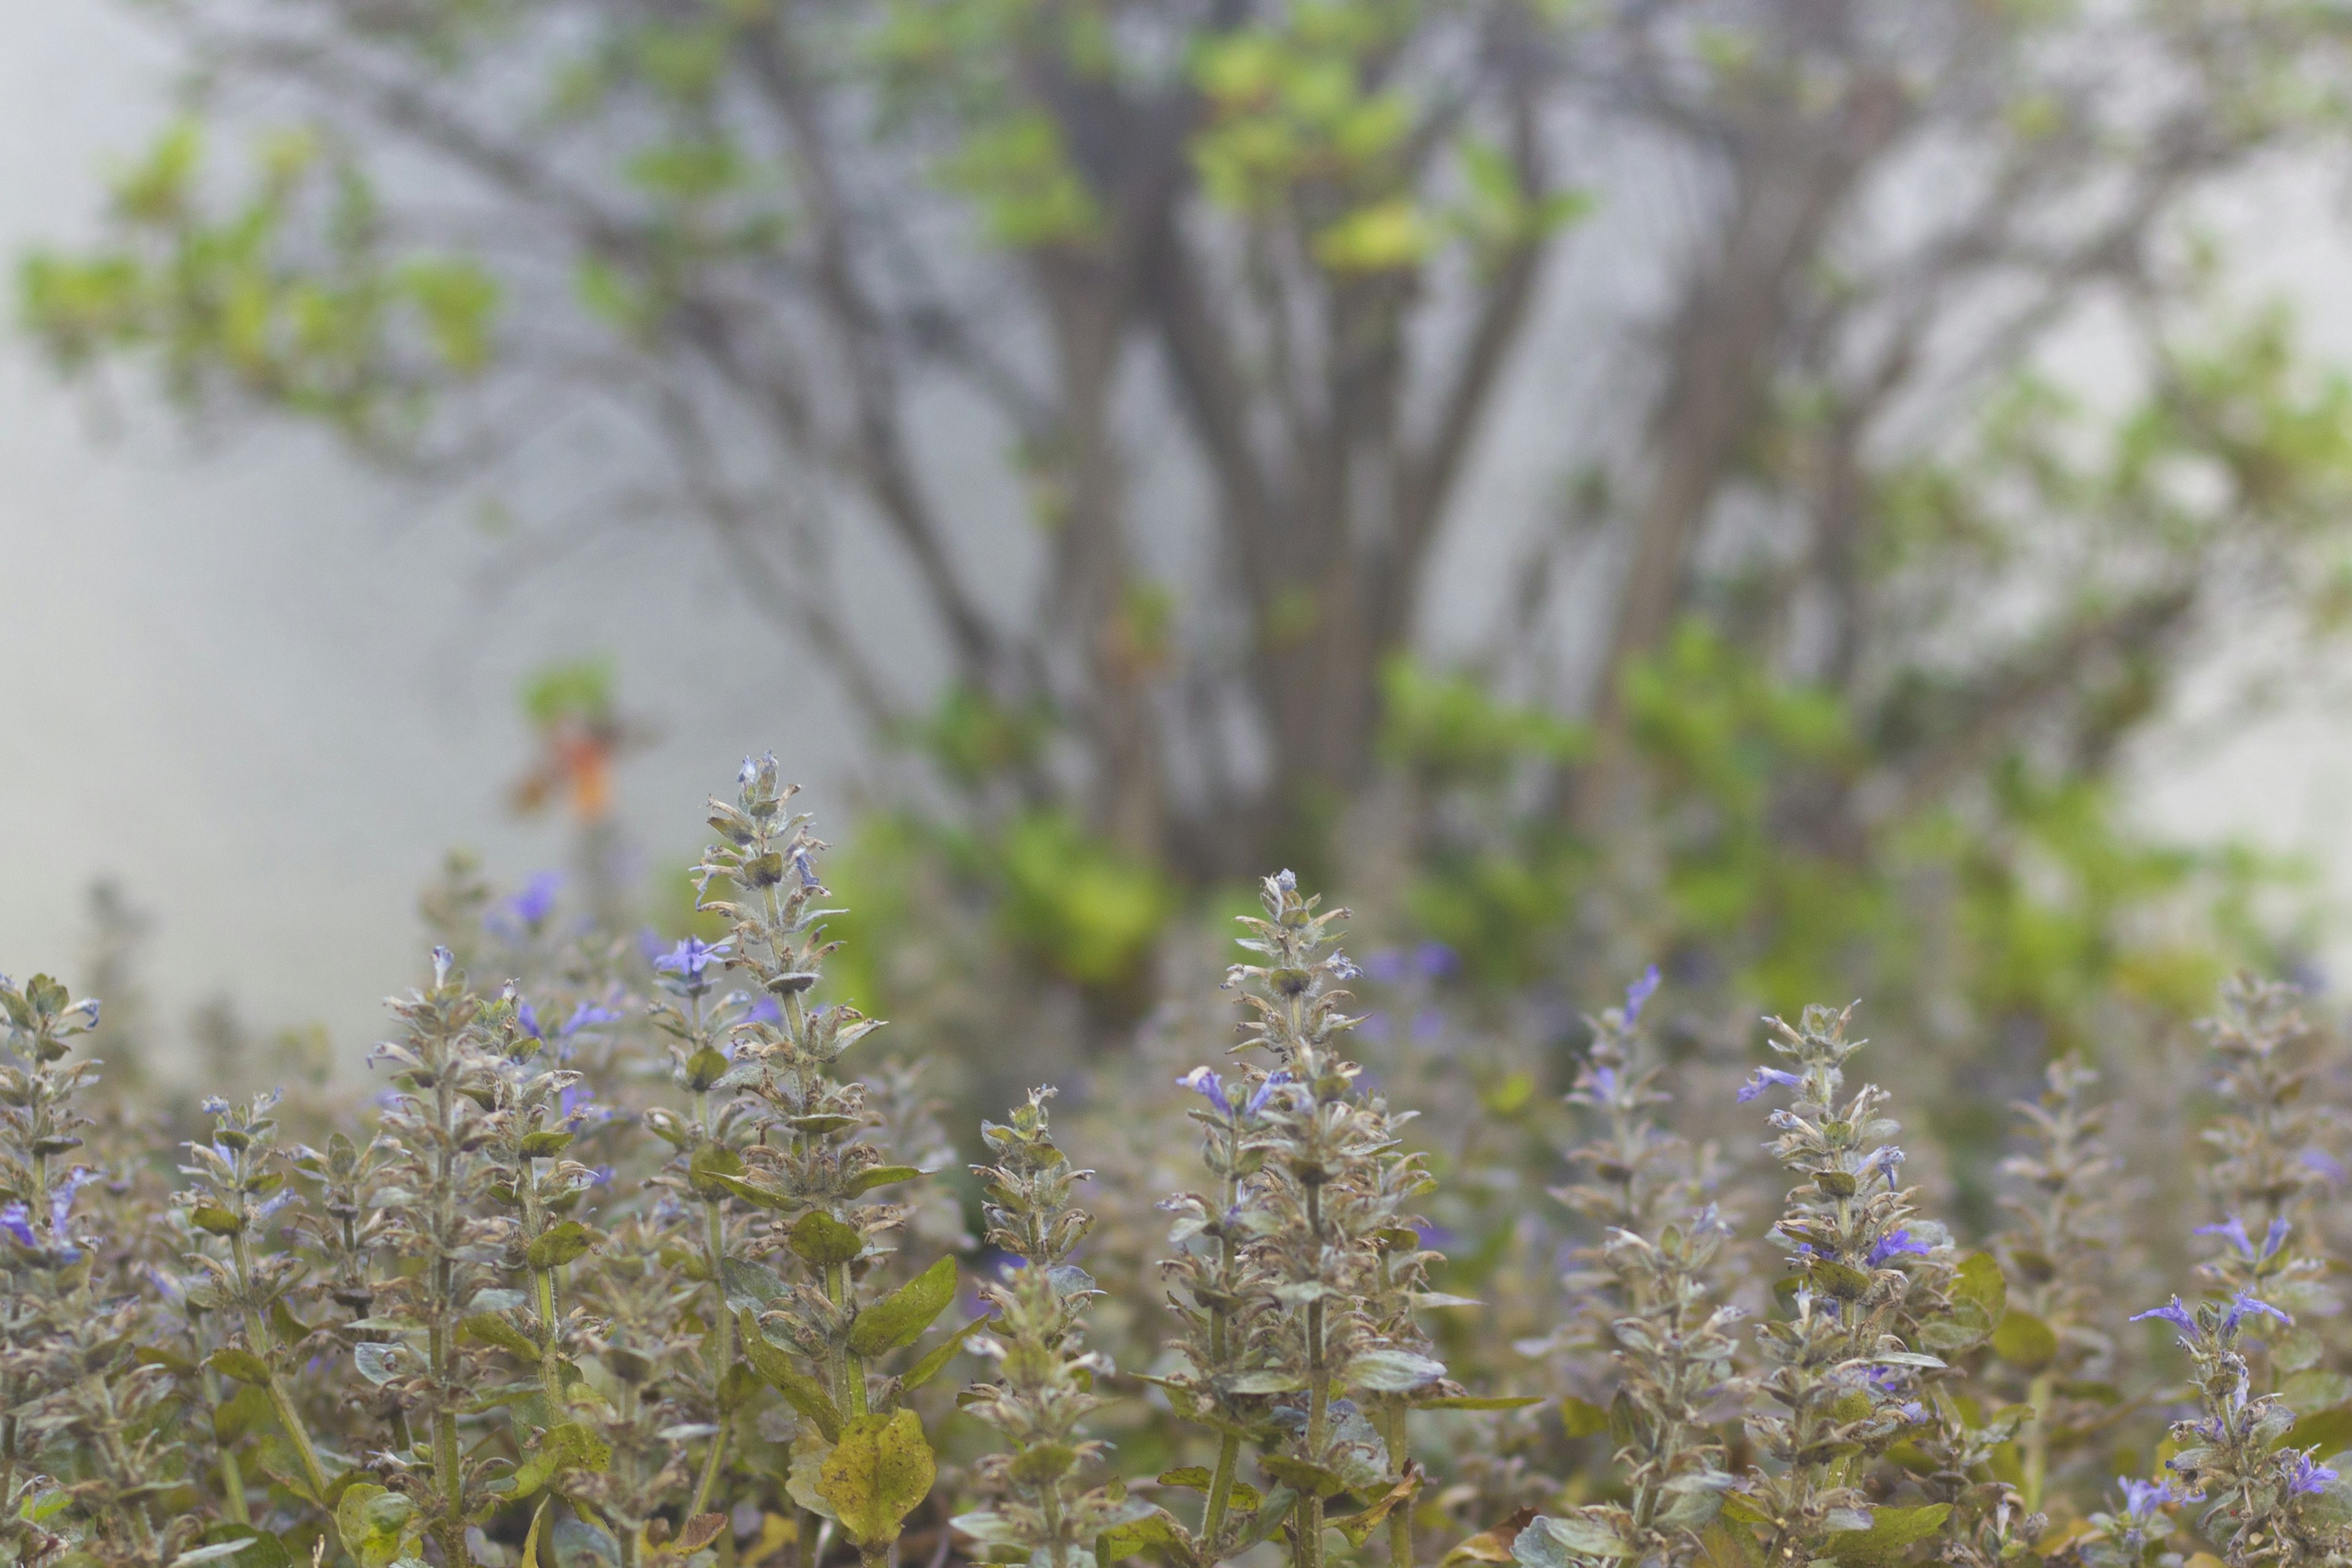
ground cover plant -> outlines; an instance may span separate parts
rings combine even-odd
[[[1853,1004],[1744,1031],[1748,1072],[1674,1047],[1673,990],[1653,969],[1580,1026],[1550,1086],[1503,1041],[1445,1044],[1422,1024],[1449,950],[1345,952],[1346,920],[1285,871],[1267,877],[1215,1008],[1174,1012],[1062,1088],[1036,1085],[957,1154],[915,1049],[829,992],[824,850],[771,756],[747,761],[694,873],[698,929],[652,946],[567,906],[552,880],[500,900],[459,870],[425,902],[440,939],[370,1058],[372,1100],[229,1083],[195,1110],[115,1098],[92,1051],[101,1007],[46,975],[0,984],[0,1553],[30,1565],[680,1568],[997,1562],[1055,1568],[1234,1563],[1892,1568],[1906,1563],[2242,1568],[2352,1555],[2352,1510],[2330,1458],[2352,1445],[2352,1347],[2333,1288],[2341,1068],[2293,991],[2252,978],[2227,986],[2194,1058],[2132,1041],[2137,1085],[2063,1058],[2015,1117],[2002,1218],[1971,1235],[1936,1215],[1942,1178],[1906,1178],[1901,1050],[1881,1088]]]

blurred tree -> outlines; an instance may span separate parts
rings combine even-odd
[[[1507,944],[1563,916],[1601,845],[1667,944],[1780,909],[1743,963],[1801,930],[1811,963],[1884,919],[1902,843],[2032,840],[2054,799],[2098,799],[2121,743],[2157,713],[2203,637],[2284,608],[2319,630],[2341,618],[2352,403],[2300,363],[2281,319],[2239,320],[2195,220],[2205,195],[2341,130],[2352,17],[2311,0],[156,0],[189,47],[197,110],[120,182],[107,240],[26,263],[28,313],[61,366],[144,357],[187,399],[289,409],[329,421],[363,451],[455,479],[491,479],[585,427],[595,460],[566,460],[545,523],[690,517],[710,530],[762,608],[822,658],[879,735],[919,735],[1013,842],[999,856],[1027,928],[1086,924],[1106,965],[1166,906],[1153,875],[1199,881],[1316,854],[1388,744],[1422,791],[1412,830],[1437,859],[1424,909]],[[1495,571],[1475,689],[1415,671],[1438,551],[1452,537]],[[1573,479],[1518,516],[1462,504],[1473,463],[1532,439]],[[901,653],[908,629],[838,574],[884,541],[946,674],[925,691]],[[2032,371],[2090,320],[2121,391],[2095,406]],[[1508,772],[1510,821],[1460,830],[1427,802]],[[266,122],[248,183],[206,174],[204,125]],[[1029,897],[1047,860],[1087,865],[1108,923]],[[1979,889],[2029,880],[1999,847]],[[1034,529],[1008,528],[989,496],[1023,497]],[[2100,810],[2068,853],[2113,837]]]

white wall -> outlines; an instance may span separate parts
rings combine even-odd
[[[136,385],[121,386],[115,435],[10,337],[0,333],[0,970],[79,965],[82,889],[110,872],[160,918],[151,985],[167,1016],[223,988],[262,1020],[324,1019],[354,1052],[377,1029],[378,998],[404,982],[415,935],[412,895],[447,844],[475,844],[512,880],[561,854],[556,828],[509,820],[499,796],[523,755],[512,696],[519,673],[551,658],[608,647],[619,656],[625,694],[667,715],[662,742],[624,773],[624,805],[640,837],[671,854],[698,841],[694,806],[747,746],[780,745],[824,811],[842,719],[829,695],[807,693],[789,648],[730,601],[714,563],[688,539],[623,539],[534,575],[487,616],[481,584],[494,551],[459,515],[415,516],[312,435],[272,429],[202,450]],[[156,42],[121,8],[93,0],[21,0],[0,7],[0,256],[90,231],[101,169],[142,145],[162,110],[169,74]],[[2184,833],[2239,833],[2321,857],[2338,892],[2352,892],[2352,753],[2335,699],[2308,695],[2235,743],[2218,749],[2193,736],[2152,748],[2141,767],[2149,817]],[[2334,282],[2344,271],[2328,189],[2307,180],[2239,194],[2269,275],[2313,299],[2326,338],[2352,338]]]

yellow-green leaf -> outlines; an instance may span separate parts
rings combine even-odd
[[[1881,1568],[1901,1557],[1909,1548],[1938,1532],[1950,1510],[1948,1502],[1902,1508],[1879,1507],[1874,1510],[1868,1530],[1832,1532],[1828,1539],[1828,1554],[1838,1563],[1863,1568]]]
[[[929,1268],[881,1300],[863,1309],[853,1321],[849,1331],[849,1349],[861,1356],[874,1356],[914,1342],[954,1299],[958,1274],[953,1258],[942,1257]]]
[[[2053,1331],[2039,1318],[2018,1310],[2009,1310],[2000,1320],[1990,1340],[1994,1353],[2003,1361],[2024,1371],[2035,1371],[2048,1364],[2056,1355],[2060,1345]]]
[[[789,1405],[818,1428],[828,1442],[838,1441],[842,1423],[837,1407],[824,1385],[795,1365],[792,1353],[767,1340],[751,1311],[742,1310],[736,1315],[745,1360],[761,1377],[776,1388]]]
[[[801,1217],[790,1234],[790,1246],[795,1254],[814,1267],[824,1268],[849,1263],[863,1250],[864,1238],[856,1229],[822,1210],[815,1210]]]
[[[840,1437],[821,1465],[816,1490],[830,1503],[845,1530],[862,1546],[881,1545],[896,1539],[904,1518],[926,1499],[937,1476],[934,1457],[915,1412],[903,1408],[888,1415],[858,1415],[844,1424]]]
[[[359,1482],[346,1488],[335,1507],[336,1528],[345,1550],[364,1568],[385,1568],[397,1559],[406,1555],[422,1532],[408,1497],[372,1483]]]

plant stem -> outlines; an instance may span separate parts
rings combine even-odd
[[[1221,1436],[1219,1451],[1203,1521],[1201,1545],[1205,1559],[1211,1562],[1220,1560],[1219,1551],[1233,1492],[1241,1441],[1237,1435],[1227,1433]]]
[[[450,1395],[454,1350],[448,1321],[455,1277],[446,1242],[455,1228],[455,1100],[452,1074],[446,1068],[434,1076],[437,1125],[434,1210],[436,1253],[433,1263],[433,1290],[428,1325],[428,1353],[435,1395],[433,1415],[436,1482],[443,1507],[433,1530],[448,1565],[463,1565],[470,1560],[465,1541],[465,1513],[461,1477],[461,1453],[456,1412]]]
[[[1309,1388],[1309,1408],[1304,1456],[1310,1464],[1320,1465],[1328,1436],[1330,1373],[1326,1361],[1324,1301],[1319,1298],[1307,1303],[1306,1328]],[[1299,1497],[1297,1560],[1299,1568],[1319,1568],[1322,1561],[1323,1498],[1310,1489]],[[1306,1210],[1311,1231],[1319,1244],[1323,1237],[1319,1184],[1308,1183],[1305,1189]]]
[[[2021,1496],[2026,1512],[2039,1511],[2046,1484],[2049,1457],[2049,1433],[2044,1415],[2054,1393],[2054,1375],[2046,1369],[2035,1375],[2029,1386],[2028,1402],[2032,1409],[2025,1432]]]
[[[240,1464],[233,1451],[224,1447],[219,1456],[219,1481],[225,1511],[231,1521],[242,1525],[250,1525],[249,1509]]]
[[[314,1500],[323,1507],[329,1482],[312,1440],[273,1363],[278,1347],[275,1335],[259,1311],[248,1305],[244,1313],[248,1339],[268,1370],[264,1388],[282,1433],[293,1447]],[[248,1238],[241,1231],[231,1237],[233,1257],[241,1286],[250,1291],[251,1253]]]
[[[1407,1407],[1402,1399],[1382,1400],[1383,1437],[1391,1465],[1400,1480],[1406,1475]],[[1388,1518],[1390,1568],[1411,1568],[1413,1552],[1410,1500],[1392,1507]]]
[[[722,1201],[706,1198],[706,1254],[715,1299],[714,1323],[717,1343],[713,1370],[714,1416],[719,1430],[713,1435],[688,1517],[707,1511],[729,1440],[730,1417],[722,1404],[725,1382],[734,1356],[733,1321],[727,1309],[724,1280],[721,1272],[724,1239]],[[708,1121],[708,1096],[698,1094],[707,1125]]]
[[[1218,1458],[1203,1516],[1199,1549],[1209,1563],[1219,1562],[1240,1449],[1240,1437],[1233,1432],[1221,1434]],[[1234,1172],[1238,1153],[1238,1124],[1226,1126],[1227,1145],[1224,1156],[1223,1204],[1220,1213],[1231,1213],[1238,1200],[1239,1182]],[[1214,1369],[1223,1369],[1228,1352],[1229,1314],[1223,1306],[1211,1306],[1211,1359]],[[1232,1251],[1222,1234],[1215,1242],[1222,1278]]]

